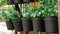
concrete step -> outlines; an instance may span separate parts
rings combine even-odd
[[[0,22],[0,34],[11,34],[13,32],[9,30],[8,30],[6,26],[6,22]]]

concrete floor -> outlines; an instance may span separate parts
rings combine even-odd
[[[4,22],[0,22],[0,34],[12,34],[12,31],[7,30],[6,23]]]

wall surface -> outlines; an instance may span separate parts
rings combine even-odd
[[[59,33],[60,34],[60,0],[56,0],[58,1],[58,21]]]

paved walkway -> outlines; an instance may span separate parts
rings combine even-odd
[[[11,34],[11,31],[7,30],[6,23],[4,22],[0,22],[0,34]]]

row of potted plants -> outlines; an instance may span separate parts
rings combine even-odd
[[[47,0],[47,1],[44,0],[42,1],[42,0],[40,2],[39,1],[37,6],[31,6],[31,4],[27,3],[28,5],[26,5],[26,11],[25,14],[22,15],[23,17],[20,17],[20,14],[18,14],[19,13],[14,10],[14,7],[13,8],[9,6],[8,8],[8,10],[5,11],[2,11],[2,13],[0,13],[0,14],[4,20],[6,20],[6,23],[9,23],[9,22],[12,23],[10,25],[8,24],[7,25],[9,30],[12,30],[15,29],[16,31],[33,31],[34,30],[34,31],[41,31],[41,32],[45,32],[46,31],[46,32],[58,32],[58,17],[57,17],[58,15],[57,15],[57,5],[55,1]],[[11,27],[12,29],[10,29],[10,25],[11,25],[12,27]],[[48,3],[47,2],[48,1]],[[6,12],[8,12],[6,13]],[[50,1],[51,1],[51,2]],[[50,3],[49,2],[50,2]],[[12,28],[13,27],[13,28]]]
[[[28,18],[31,21],[32,20],[32,22],[30,24],[32,24],[33,21],[33,29],[34,31],[45,31],[45,29],[46,29],[46,32],[58,32],[58,17],[57,16],[58,16],[58,13],[57,13],[57,1],[56,0],[42,0],[40,2],[38,2],[39,4],[36,4],[37,6],[35,6],[35,3],[34,6],[28,5],[28,6],[26,6],[26,13],[25,14],[23,14],[24,19],[27,19],[25,21],[28,21]],[[27,22],[26,22],[26,25],[27,25]],[[25,23],[23,22],[23,23]],[[30,25],[30,26],[32,26]],[[44,28],[46,28],[44,29]],[[47,1],[48,1],[48,2]],[[33,4],[33,3],[32,3]],[[28,22],[29,23],[29,22]],[[25,24],[24,24],[25,25]],[[45,25],[45,26],[44,26]]]

